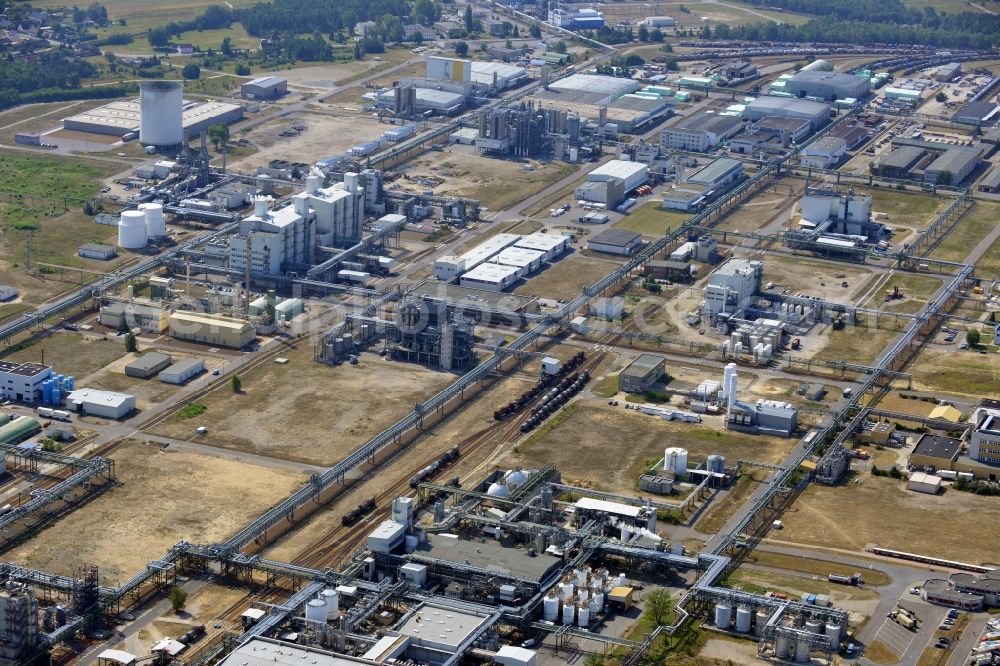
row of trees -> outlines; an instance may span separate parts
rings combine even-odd
[[[352,29],[357,22],[375,20],[386,15],[394,17],[409,17],[411,8],[405,0],[283,0],[279,2],[258,3],[238,10],[236,16],[248,33],[257,36],[265,36],[274,32],[299,34],[306,28],[319,31],[324,35]],[[439,8],[430,9],[426,2],[420,2],[418,11],[416,2],[413,7],[424,21],[439,15]],[[435,0],[429,0],[433,5]]]
[[[233,11],[222,5],[214,5],[209,7],[193,21],[172,22],[160,27],[150,29],[147,34],[148,40],[153,47],[160,48],[167,46],[173,37],[190,30],[208,30],[229,28],[236,20]]]

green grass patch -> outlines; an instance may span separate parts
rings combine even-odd
[[[665,210],[660,207],[660,201],[651,201],[635,209],[628,215],[613,225],[616,228],[627,229],[647,236],[660,236],[665,235],[668,228],[675,231],[690,215],[681,212]]]
[[[996,278],[1000,277],[1000,239],[997,239],[976,263],[976,275],[985,278]]]
[[[992,230],[1000,216],[1000,204],[989,202],[978,201],[976,205],[940,243],[931,251],[930,256],[948,261],[962,262],[980,241]]]
[[[178,420],[183,420],[197,417],[206,411],[207,407],[203,404],[192,403],[187,405],[177,412],[177,416]]]
[[[950,204],[950,199],[940,198],[925,194],[914,193],[884,188],[855,188],[855,191],[872,194],[872,210],[889,214],[890,227],[897,219],[903,223],[915,223],[915,219],[925,219],[931,217],[934,213]]]
[[[619,375],[616,373],[605,377],[593,385],[591,389],[592,393],[600,397],[606,398],[610,398],[619,392]]]

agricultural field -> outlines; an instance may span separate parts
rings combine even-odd
[[[130,439],[112,452],[120,484],[70,513],[25,542],[4,553],[5,560],[38,569],[69,575],[84,564],[98,565],[103,585],[119,584],[136,573],[149,561],[163,555],[173,544],[182,539],[196,543],[213,543],[225,538],[249,520],[307,481],[307,474],[250,464],[182,450],[163,450],[160,445]]]
[[[327,466],[340,460],[364,442],[408,413],[418,403],[447,386],[455,378],[451,374],[433,371],[418,365],[392,361],[373,354],[363,354],[358,365],[329,366],[312,361],[313,350],[307,342],[300,342],[281,355],[289,359],[288,365],[264,364],[241,375],[242,390],[235,394],[228,384],[197,400],[204,409],[197,414],[183,411],[152,430],[156,434],[187,440],[197,427],[208,427],[208,433],[199,439],[203,444],[288,460]],[[378,402],[377,409],[372,408],[372,399]]]
[[[842,549],[863,551],[868,544],[955,560],[975,563],[996,562],[995,542],[1000,536],[1000,505],[992,498],[951,490],[938,497],[907,491],[904,481],[864,474],[859,485],[852,481],[836,486],[809,485],[783,517],[782,540]]]
[[[704,424],[685,424],[666,421],[634,411],[608,407],[596,401],[581,400],[566,407],[518,446],[516,455],[510,456],[513,462],[526,468],[547,463],[553,463],[571,483],[600,488],[612,492],[635,493],[639,475],[661,458],[665,447],[681,446],[689,450],[691,462],[704,460],[709,454],[722,453],[729,459],[744,458],[774,463],[780,461],[790,451],[796,440],[746,435],[722,429],[721,420],[708,418]],[[617,448],[615,456],[608,456],[608,442],[628,442],[629,446]],[[565,446],[565,442],[574,442],[573,448]]]
[[[109,19],[116,21],[120,18],[126,18],[127,26],[112,26],[112,32],[127,32],[131,34],[161,26],[172,21],[190,20],[196,15],[214,3],[208,0],[173,0],[163,3],[151,3],[146,0],[106,0],[103,4],[108,12]],[[253,4],[251,0],[230,0],[229,5],[235,7]]]

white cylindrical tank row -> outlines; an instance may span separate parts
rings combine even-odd
[[[307,603],[306,610],[306,619],[311,621],[325,623],[327,618],[326,602],[321,599],[312,599]]]
[[[180,81],[145,81],[140,83],[140,142],[145,145],[164,146],[174,146],[183,143],[183,89]]]
[[[574,623],[575,615],[575,605],[572,603],[565,603],[562,610],[562,624],[570,625]]]
[[[326,606],[326,620],[329,621],[337,618],[339,611],[339,592],[333,589],[325,589],[321,591],[319,598],[325,602]]]
[[[558,597],[552,596],[547,596],[543,598],[543,620],[553,622],[557,620],[559,612],[559,601]]]
[[[150,239],[166,236],[165,221],[162,205],[157,203],[145,203],[138,206],[139,210],[144,212],[145,218],[147,238]]]
[[[577,610],[577,625],[580,627],[588,627],[590,622],[590,610],[587,605],[581,604]]]
[[[121,212],[118,229],[118,243],[120,247],[127,249],[139,249],[145,246],[147,240],[146,219],[144,211],[134,210],[129,210]]]
[[[715,623],[718,628],[723,629],[728,629],[732,620],[732,607],[725,603],[721,602],[716,604],[715,609]]]
[[[808,640],[803,639],[798,641],[797,641],[795,649],[795,661],[799,663],[806,663],[810,661],[809,657],[810,651],[810,644]]]

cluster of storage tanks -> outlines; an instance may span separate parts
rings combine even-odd
[[[317,598],[311,600],[307,603],[305,611],[305,616],[307,620],[324,624],[339,617],[339,591],[327,588],[319,592]]]
[[[603,609],[606,597],[615,587],[625,586],[626,578],[624,573],[612,578],[606,569],[593,570],[588,566],[574,569],[573,574],[568,574],[543,598],[542,609],[542,620],[550,622],[559,622],[565,625],[575,624],[580,627],[588,627]]]
[[[741,333],[733,332],[729,340],[724,340],[722,349],[723,353],[723,358],[730,359],[738,359],[744,354],[751,355],[754,363],[761,364],[766,364],[771,361],[775,348],[774,344],[762,341],[758,336],[751,336],[751,340],[749,344],[743,344]]]
[[[74,390],[75,381],[73,376],[66,377],[66,375],[53,375],[50,379],[44,381],[41,386],[42,392],[42,404],[60,406],[65,395]]]
[[[166,235],[163,205],[155,203],[147,203],[139,205],[137,210],[123,211],[120,216],[118,228],[118,246],[127,249],[139,249],[145,246],[149,240],[162,237]]]
[[[718,602],[715,607],[714,612],[715,626],[722,630],[748,634],[752,631],[758,635],[762,632],[770,617],[772,611],[762,608],[755,611],[746,606],[739,606],[734,610],[731,604],[724,602]],[[818,635],[823,633],[829,639],[832,649],[836,650],[844,636],[844,627],[834,623],[825,623],[820,620],[801,617],[790,619],[784,626]],[[796,639],[779,634],[775,637],[775,656],[780,659],[793,659],[797,662],[806,663],[810,661],[809,657],[812,643],[807,639]]]

